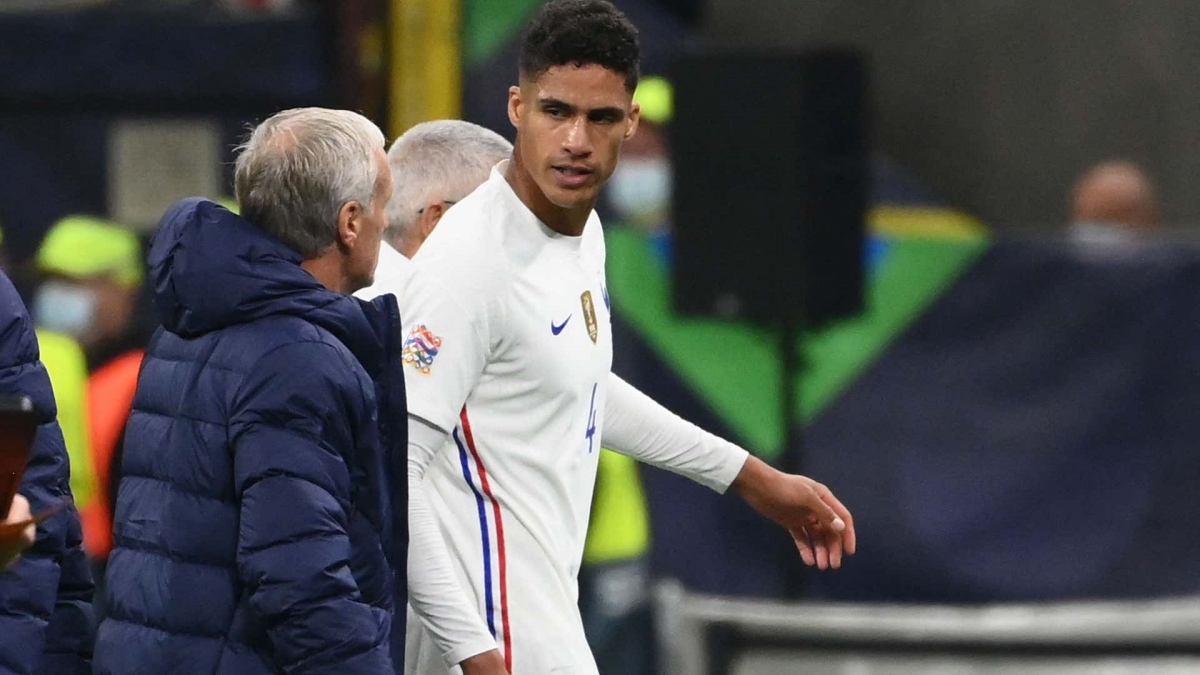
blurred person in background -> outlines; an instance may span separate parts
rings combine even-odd
[[[1152,181],[1141,167],[1129,161],[1107,161],[1090,168],[1077,179],[1071,195],[1071,237],[1078,241],[1102,243],[1127,241],[1156,232],[1160,226],[1160,211],[1157,192]]]
[[[647,503],[637,462],[628,456],[602,448],[599,461],[591,515],[579,574],[580,609],[586,636],[595,656],[599,672],[605,675],[649,675],[655,672],[655,635],[653,627],[653,611],[650,601],[650,524]]]
[[[594,497],[580,572],[580,608],[587,637],[602,675],[650,675],[655,669],[654,633],[650,600],[650,525],[647,503],[637,462],[628,456],[602,448],[599,459]],[[666,127],[672,114],[673,93],[670,83],[662,77],[651,76],[640,79],[632,101],[641,107],[637,133],[622,145],[620,162],[606,186],[607,196],[616,218],[615,226],[627,226],[646,234],[664,260],[669,254],[672,169]]]
[[[389,643],[395,604],[393,570],[404,570],[404,513],[392,511],[392,463],[403,466],[404,427],[379,422],[404,416],[404,392],[397,345],[398,310],[392,295],[367,303],[348,295],[372,283],[392,188],[382,132],[365,117],[346,111],[307,108],[279,112],[257,127],[239,153],[234,171],[240,217],[208,200],[192,198],[175,205],[165,215],[148,256],[162,325],[147,350],[128,427],[107,584],[109,616],[101,623],[96,649],[96,673],[248,674],[290,672],[377,675],[394,671]]]
[[[40,360],[37,340],[27,310],[6,274],[0,272],[0,395],[29,397],[40,424],[26,464],[19,489],[33,514],[43,514],[55,508],[61,509],[38,525],[34,542],[8,570],[0,573],[0,673],[70,675],[90,673],[94,631],[92,577],[82,543],[79,515],[73,503],[70,481],[71,467],[60,428],[56,420],[56,404],[49,376]]]
[[[633,99],[641,108],[638,132],[625,143],[621,150],[621,162],[606,186],[606,197],[615,217],[615,225],[630,227],[647,234],[660,256],[667,257],[670,244],[670,215],[673,174],[667,129],[673,110],[673,92],[671,84],[663,77],[651,76],[640,81]]]
[[[88,372],[82,346],[71,336],[38,327],[35,332],[38,342],[40,358],[49,375],[54,392],[58,413],[58,420],[66,445],[71,468],[70,482],[75,504],[82,518],[86,519],[86,514],[98,498],[94,491],[96,483],[88,433],[86,409],[87,381]],[[11,259],[4,244],[3,227],[0,223],[0,270],[7,274],[14,273]],[[14,285],[21,291],[19,283],[14,280]]]
[[[74,338],[68,335],[37,327],[36,332],[41,360],[50,377],[58,410],[58,421],[65,440],[71,467],[71,487],[77,509],[81,512],[81,517],[95,503],[95,483],[86,416],[87,368],[82,348]],[[4,244],[4,230],[0,223],[0,270],[7,274],[13,274],[12,261]],[[20,284],[14,280],[14,285],[21,291]]]
[[[413,258],[416,269],[405,297],[405,374],[409,395],[410,604],[421,621],[410,621],[406,652],[406,673],[595,673],[597,669],[579,615],[577,574],[582,556],[601,445],[683,475],[721,493],[732,488],[753,507],[788,530],[806,564],[836,568],[855,547],[853,518],[826,487],[806,477],[781,473],[739,447],[677,417],[611,373],[613,346],[604,271],[605,253],[602,227],[594,207],[601,189],[616,167],[622,144],[636,133],[640,108],[631,100],[639,77],[640,50],[636,27],[608,0],[550,0],[528,22],[520,54],[519,85],[509,88],[508,115],[517,132],[512,159],[498,165],[486,182],[450,210]]]
[[[46,363],[59,405],[59,417],[77,475],[72,479],[83,523],[85,549],[93,563],[99,594],[97,609],[102,618],[104,566],[112,547],[112,514],[120,478],[121,446],[147,338],[135,319],[144,280],[144,255],[140,238],[131,230],[119,224],[94,217],[72,215],[52,225],[35,256],[36,269],[42,280],[33,298],[33,311]]]
[[[36,269],[43,279],[33,299],[33,312],[39,327],[57,331],[71,336],[80,342],[87,358],[89,370],[94,371],[121,355],[144,347],[135,332],[135,314],[137,298],[144,280],[144,260],[141,242],[133,231],[117,223],[85,216],[69,216],[55,223],[48,231],[35,256]]]
[[[511,155],[512,145],[499,134],[478,125],[458,120],[436,120],[415,125],[394,142],[387,155],[392,169],[394,189],[388,208],[388,224],[373,285],[355,294],[368,300],[384,293],[393,293],[400,303],[401,315],[404,311],[404,293],[413,272],[410,260],[450,207],[470,193],[486,180],[494,166]]]

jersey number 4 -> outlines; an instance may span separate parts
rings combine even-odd
[[[588,422],[585,437],[588,442],[588,451],[590,455],[594,450],[594,439],[596,431],[596,413],[595,402],[598,385],[596,382],[593,386]]]

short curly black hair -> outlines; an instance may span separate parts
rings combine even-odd
[[[639,77],[640,47],[637,29],[622,12],[607,0],[551,0],[544,4],[527,25],[521,50],[519,67],[522,77],[536,78],[555,66],[570,64],[582,65],[597,64],[624,76],[626,89],[632,93],[636,88]]]

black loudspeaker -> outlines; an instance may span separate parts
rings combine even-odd
[[[864,225],[868,194],[868,77],[866,59],[860,54],[840,50],[795,54],[706,54],[681,57],[669,72],[676,96],[670,138],[673,157],[674,305],[679,313],[810,328],[860,312],[863,304]]]

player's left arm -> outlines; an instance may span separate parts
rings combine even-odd
[[[723,493],[731,488],[760,513],[787,529],[795,541],[804,563],[824,569],[840,567],[843,554],[854,554],[856,542],[852,515],[827,487],[809,478],[778,471],[736,445],[707,432],[675,415],[611,372],[607,384],[605,417],[602,430],[602,446],[646,463],[675,472]]]

